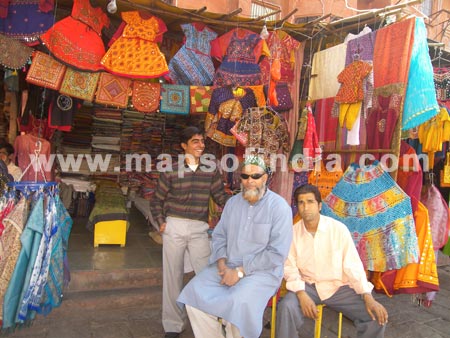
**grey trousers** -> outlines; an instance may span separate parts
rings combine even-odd
[[[209,225],[201,221],[177,218],[173,217],[167,217],[166,221],[167,223],[166,228],[162,236],[163,242],[163,284],[162,307],[162,322],[165,332],[182,332],[186,326],[187,320],[187,316],[185,308],[180,308],[176,301],[183,287],[185,253],[187,253],[193,269],[196,274],[207,265],[211,250],[207,232]]]
[[[365,304],[360,295],[356,294],[354,290],[347,286],[341,287],[333,296],[328,299],[321,301],[314,286],[306,284],[306,292],[316,304],[324,304],[328,307],[338,312],[342,312],[344,316],[353,321],[357,331],[357,338],[380,338],[384,337],[385,326],[379,325],[377,321],[372,320],[365,307]],[[288,292],[284,298],[280,302],[277,313],[276,336],[282,338],[298,338],[302,326],[304,322],[304,317],[296,294],[292,292]]]

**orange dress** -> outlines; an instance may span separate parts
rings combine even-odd
[[[106,70],[117,75],[132,78],[154,78],[162,76],[169,72],[167,63],[164,55],[159,49],[157,42],[162,42],[162,35],[168,30],[163,21],[155,16],[145,19],[140,15],[138,11],[122,12],[122,18],[126,24],[122,34],[111,46],[103,57],[101,63]]]

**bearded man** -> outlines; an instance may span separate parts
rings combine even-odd
[[[229,199],[225,205],[221,218],[212,234],[212,251],[209,261],[209,265],[193,278],[184,288],[177,301],[181,304],[185,304],[194,334],[196,338],[237,337],[256,338],[260,336],[262,329],[263,313],[268,301],[275,293],[280,285],[283,274],[283,265],[288,253],[292,238],[292,212],[287,202],[281,197],[267,188],[268,171],[263,160],[256,156],[249,156],[244,161],[241,173],[241,192]]]

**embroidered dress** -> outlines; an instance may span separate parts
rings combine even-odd
[[[410,199],[376,160],[373,165],[363,167],[353,164],[348,167],[342,178],[333,189],[331,193],[323,200],[322,210],[323,214],[334,218],[346,224],[352,234],[356,247],[366,270],[384,272],[384,271],[403,267],[410,263],[417,263],[419,259],[418,244],[413,217]]]
[[[236,137],[229,131],[241,117],[243,112],[248,108],[256,106],[256,99],[252,90],[248,88],[238,88],[235,94],[230,86],[215,88],[211,98],[208,114],[205,121],[205,128],[207,136],[222,145],[232,147],[236,147]]]
[[[54,25],[54,19],[53,6],[45,8],[42,5],[42,1],[38,0],[9,0],[6,14],[4,10],[0,16],[0,31],[5,35],[12,38],[20,40],[29,45],[35,45],[39,43],[38,39],[40,35],[44,33]]]
[[[122,12],[122,18],[126,24],[122,34],[111,46],[103,57],[101,63],[106,70],[117,75],[133,78],[154,78],[162,76],[168,73],[168,68],[164,54],[160,50],[157,43],[162,41],[163,34],[167,31],[167,27],[162,20],[154,16],[147,19],[142,18],[138,11]]]
[[[219,86],[231,85],[235,86],[254,85],[258,85],[262,84],[261,71],[260,67],[258,63],[259,59],[263,55],[270,55],[266,42],[257,34],[249,30],[237,28],[215,39],[211,43],[211,56],[216,57],[221,63],[214,76],[214,85]]]
[[[73,6],[71,15],[55,23],[53,27],[40,37],[41,41],[56,58],[69,65],[80,70],[93,71],[98,71],[102,69],[100,61],[105,53],[104,45],[101,36],[101,31],[103,27],[109,26],[109,20],[107,16],[100,7],[92,7],[89,0],[75,0]]]
[[[186,41],[185,43],[169,62],[169,76],[175,84],[196,85],[212,85],[215,69],[210,54],[210,42],[216,38],[218,34],[202,23],[193,23],[191,24],[182,24],[181,27],[185,35]]]

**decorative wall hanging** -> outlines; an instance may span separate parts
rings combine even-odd
[[[155,112],[158,108],[160,103],[161,89],[161,85],[158,83],[151,83],[140,81],[134,81],[133,84],[132,103],[135,109],[141,112],[148,113]]]
[[[5,36],[0,33],[0,63],[7,68],[14,69],[19,69],[23,67],[27,63],[31,56],[33,51],[31,47],[27,46],[19,41]]]
[[[188,115],[190,108],[190,91],[189,86],[181,85],[175,85],[163,84],[161,90],[161,104],[160,108],[161,112],[173,114],[179,114]]]
[[[190,86],[190,102],[191,100],[190,108],[190,112],[194,114],[197,113],[206,113],[208,110],[211,98],[212,92],[214,88],[213,86]]]
[[[123,78],[107,73],[101,73],[98,84],[95,100],[95,102],[103,104],[110,105],[117,107],[123,108],[127,107],[128,102],[128,98],[132,81],[128,79]]]
[[[36,51],[32,59],[32,63],[26,77],[26,81],[33,84],[55,90],[59,90],[66,70],[66,66],[60,63],[48,55],[38,51]]]
[[[100,73],[94,73],[82,72],[78,71],[68,68],[66,72],[60,89],[60,93],[62,94],[92,102],[93,101],[98,82],[99,81]]]

